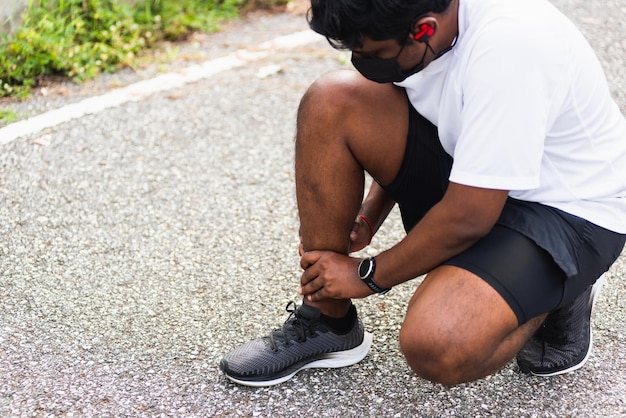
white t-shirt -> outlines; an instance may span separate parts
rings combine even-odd
[[[590,46],[571,22],[546,0],[460,0],[458,39],[454,48],[419,73],[398,84],[406,89],[410,100],[416,110],[437,126],[443,147],[454,159],[450,181],[476,187],[510,190],[510,196],[521,200],[541,202],[586,219],[609,230],[626,234],[626,120],[611,97],[602,68]]]

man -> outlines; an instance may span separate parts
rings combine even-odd
[[[400,346],[410,367],[423,378],[449,385],[475,380],[496,372],[516,356],[521,371],[548,376],[575,370],[584,364],[591,349],[590,314],[596,294],[592,286],[619,256],[626,238],[626,121],[611,97],[599,62],[577,28],[545,0],[311,0],[310,27],[328,38],[334,47],[350,49],[357,72],[343,71],[324,76],[312,85],[303,98],[298,113],[296,147],[296,186],[301,227],[302,307],[287,307],[292,314],[282,328],[229,352],[219,366],[231,380],[245,385],[262,386],[281,383],[303,368],[347,366],[362,360],[369,348],[372,336],[364,331],[351,300],[385,292],[400,283],[427,274],[410,301],[400,334]],[[371,259],[357,259],[347,255],[366,246],[396,202],[400,209],[407,236],[393,247]],[[363,201],[364,170],[375,179]]]

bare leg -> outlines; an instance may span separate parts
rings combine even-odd
[[[545,314],[533,319],[520,326],[514,313],[502,297],[487,282],[467,271],[453,266],[442,266],[430,273],[411,299],[400,335],[400,344],[410,366],[420,376],[433,381],[450,385],[475,380],[491,374],[505,366],[516,354],[545,318]]]
[[[295,163],[297,199],[301,225],[300,229],[304,250],[329,250],[347,254],[349,249],[349,235],[363,198],[364,186],[364,170],[369,172],[379,183],[386,184],[392,181],[399,169],[403,157],[408,129],[408,107],[405,93],[392,85],[379,84],[368,81],[353,71],[343,71],[328,75],[313,84],[302,99],[298,114]],[[313,304],[326,315],[338,317],[345,315],[350,304],[350,300],[326,300]]]

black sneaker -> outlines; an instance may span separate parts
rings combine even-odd
[[[356,314],[356,308],[351,306],[354,324],[347,333],[336,333],[320,320],[320,310],[306,305],[298,307],[294,302],[290,302],[285,309],[291,314],[282,327],[271,332],[269,336],[253,340],[229,352],[221,361],[219,367],[230,380],[243,385],[259,387],[279,384],[289,379],[301,370],[311,368],[335,368],[353,365],[362,360],[368,352],[372,342],[372,335],[366,332]]]
[[[544,323],[524,346],[517,356],[517,362],[522,372],[539,376],[554,376],[570,372],[581,368],[590,356],[592,345],[591,315],[593,307],[601,289],[604,279],[604,274],[596,282],[569,304],[560,308],[548,315]]]

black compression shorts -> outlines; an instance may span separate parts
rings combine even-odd
[[[614,263],[623,248],[626,236],[607,230],[580,218],[540,203],[522,201],[509,198],[497,223],[491,232],[467,250],[443,263],[468,270],[485,280],[505,299],[516,315],[520,324],[543,313],[548,313],[569,302],[591,285]],[[407,232],[418,222],[432,206],[441,200],[446,190],[453,159],[441,148],[436,127],[416,112],[410,105],[409,130],[404,159],[398,174],[392,183],[382,187],[398,202],[404,226]]]

